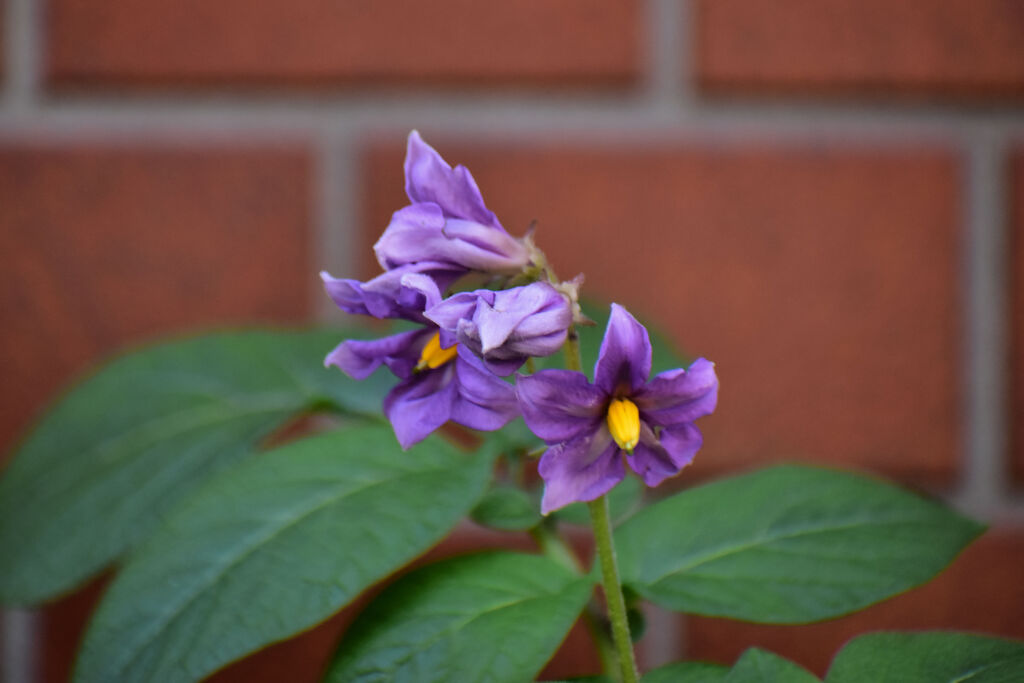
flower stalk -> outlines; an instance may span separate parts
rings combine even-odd
[[[613,542],[607,495],[588,503],[595,541],[598,552],[602,575],[602,581],[609,619],[611,623],[613,640],[618,657],[618,663],[622,683],[637,683],[639,677],[634,655],[624,599],[619,578],[615,551]]]
[[[638,683],[639,677],[628,622],[624,598],[618,573],[607,495],[603,495],[588,503],[592,528],[602,573],[602,585],[605,596],[607,610],[612,629],[613,642],[617,656],[619,672],[622,683]],[[578,334],[574,324],[569,329],[565,347],[566,365],[569,370],[581,371],[582,365]]]

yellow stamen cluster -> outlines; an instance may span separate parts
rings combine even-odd
[[[631,455],[639,440],[640,430],[640,424],[638,408],[633,402],[625,398],[615,398],[609,404],[607,414],[607,424],[610,432],[617,445]]]
[[[439,333],[435,333],[427,343],[423,349],[419,360],[414,369],[417,372],[427,369],[436,369],[451,361],[457,355],[457,343],[448,348],[441,348],[440,343],[440,337]]]

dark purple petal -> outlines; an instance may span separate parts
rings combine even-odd
[[[580,435],[574,439],[549,448],[541,458],[538,470],[545,483],[541,509],[543,515],[573,502],[593,500],[606,493],[625,477],[625,472],[620,451],[604,426],[597,430]]]
[[[633,394],[633,400],[641,412],[644,419],[654,425],[669,426],[692,422],[698,418],[712,413],[716,406],[719,383],[715,373],[714,363],[701,358],[693,362],[687,370],[677,369],[660,373],[648,383]]]
[[[520,411],[513,386],[492,374],[472,353],[460,346],[455,361],[455,381],[458,395],[453,404],[451,419],[464,426],[485,431],[492,431],[500,428],[519,415]]]
[[[691,463],[702,444],[702,434],[692,423],[685,423],[678,426],[662,430],[659,442],[645,425],[641,432],[641,440],[628,460],[630,467],[641,476],[648,486],[657,486],[666,478],[674,476]]]
[[[345,340],[325,357],[325,366],[337,366],[344,372],[355,379],[364,379],[374,372],[381,364],[385,364],[400,378],[408,377],[419,358],[422,348],[432,331],[428,329],[418,329],[374,340]]]
[[[633,394],[646,382],[651,370],[652,350],[647,330],[624,308],[614,303],[611,306],[611,313],[595,367],[595,383],[607,393],[614,396],[627,396]]]
[[[425,261],[445,263],[465,269],[493,272],[516,272],[529,262],[529,257],[525,246],[502,229],[470,221],[446,218],[438,205],[430,203],[420,203],[403,208],[393,214],[392,220],[374,247],[378,262],[386,269],[393,269],[407,264]]]
[[[453,405],[457,398],[453,364],[450,363],[437,369],[412,375],[395,386],[384,399],[383,409],[386,416],[392,424],[396,437],[404,450],[425,438],[451,418]]]
[[[501,229],[500,224],[494,214],[486,208],[477,185],[468,170],[460,165],[453,169],[434,149],[424,142],[417,131],[412,131],[408,137],[405,171],[406,193],[413,203],[432,203],[438,205],[447,217],[466,219],[488,226]]]
[[[324,272],[320,272],[326,291],[340,309],[351,314],[368,315],[379,318],[400,318],[421,322],[425,320],[422,314],[426,307],[436,304],[440,299],[440,291],[450,286],[465,271],[448,264],[433,262],[421,262],[400,267],[386,272],[366,282],[349,279],[337,279]]]
[[[534,434],[549,444],[567,441],[583,434],[595,431],[603,425],[608,397],[599,389],[590,383],[582,373],[565,370],[543,370],[531,375],[522,375],[516,377],[516,391],[525,422]]]

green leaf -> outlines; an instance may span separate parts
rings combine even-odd
[[[723,683],[821,683],[819,679],[798,665],[767,651],[756,648],[751,648],[745,651],[723,679]],[[867,679],[863,679],[860,683],[866,683]]]
[[[624,582],[652,601],[674,610],[767,623],[805,623],[850,613],[929,580],[984,528],[939,504],[873,478],[812,467],[780,466],[688,490],[640,511],[615,531]]]
[[[729,671],[728,667],[712,663],[691,661],[670,664],[651,671],[643,676],[642,683],[722,683]]]
[[[148,534],[172,505],[195,484],[250,453],[260,441],[293,416],[316,406],[334,405],[356,413],[379,413],[381,399],[390,382],[382,375],[359,384],[322,365],[324,354],[352,331],[320,330],[305,332],[250,331],[213,334],[159,345],[116,358],[59,400],[31,432],[0,479],[0,603],[33,604],[67,591],[90,577]]]
[[[511,486],[499,485],[490,489],[471,512],[472,519],[479,524],[500,530],[517,531],[530,529],[543,521],[540,513],[539,502],[522,490]]]
[[[526,681],[544,666],[581,612],[592,592],[592,580],[572,573],[545,557],[505,552],[472,555],[446,560],[410,573],[382,593],[353,624],[341,644],[325,680],[335,682],[413,681],[420,683],[467,681],[497,683]]]
[[[825,679],[827,683],[860,683],[864,681],[875,683],[922,683],[970,681],[970,683],[1018,683],[1024,680],[1024,643],[964,633],[946,632],[931,632],[911,633],[883,632],[860,636],[847,643],[836,656]]]
[[[356,597],[360,592],[436,543],[472,506],[488,484],[491,461],[459,452],[435,437],[403,453],[387,425],[371,425],[302,440],[246,462],[208,482],[173,510],[166,523],[133,555],[111,585],[91,623],[77,665],[75,681],[160,681],[164,683],[198,680],[235,659],[316,624]]]
[[[643,493],[643,487],[639,478],[635,476],[627,476],[609,492],[608,499],[611,519],[614,524],[618,524],[635,511],[639,504]],[[590,516],[588,506],[584,503],[573,503],[553,513],[561,521],[586,526],[590,526]]]

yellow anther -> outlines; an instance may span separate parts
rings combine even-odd
[[[436,369],[451,361],[457,355],[457,343],[448,348],[441,348],[440,343],[440,337],[439,333],[435,333],[427,343],[423,349],[419,360],[415,367],[415,371],[421,371],[425,369]]]
[[[607,418],[607,424],[610,432],[617,445],[631,455],[639,440],[640,428],[639,412],[635,404],[628,399],[621,399],[612,399],[608,407]]]

